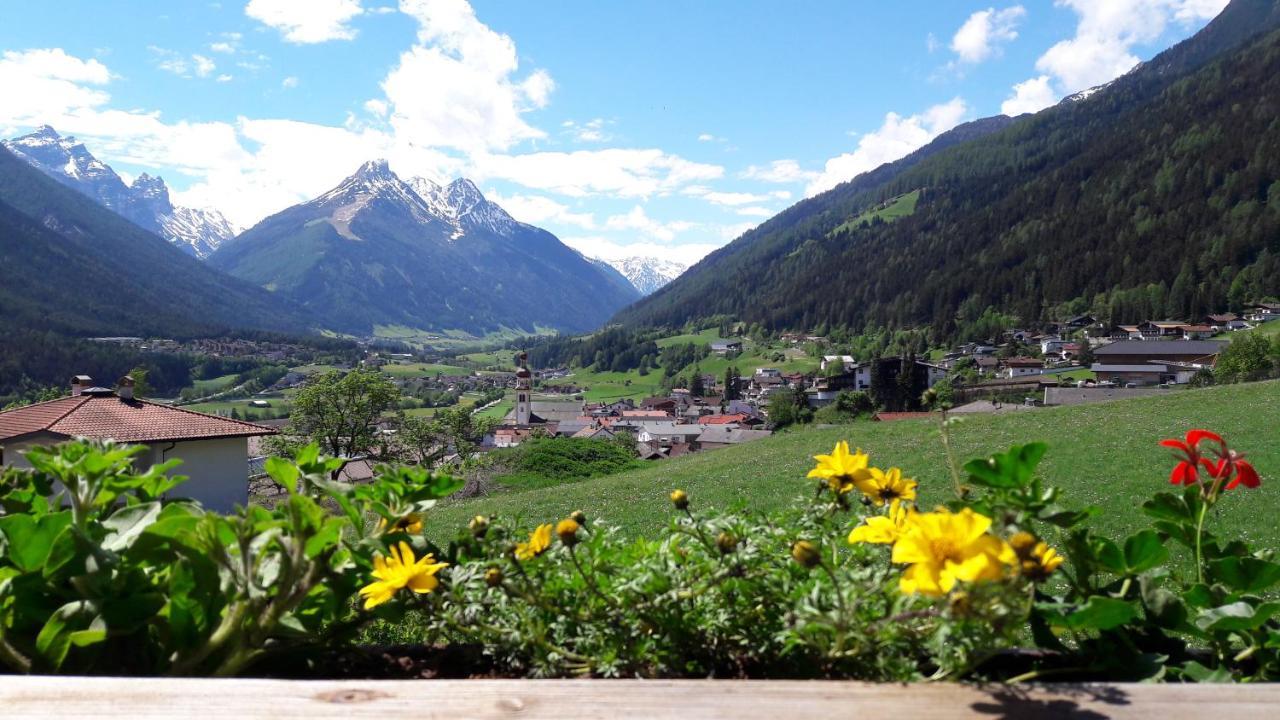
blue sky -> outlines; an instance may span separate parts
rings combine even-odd
[[[447,0],[223,0],[219,2],[81,2],[14,5],[0,29],[0,134],[12,137],[45,122],[82,139],[92,151],[128,177],[146,171],[163,175],[181,204],[216,207],[242,227],[332,187],[367,159],[387,156],[397,173],[443,181],[466,175],[519,219],[545,227],[591,256],[650,255],[689,262],[807,195],[899,157],[966,119],[1041,109],[1068,94],[1105,82],[1204,26],[1226,0],[1024,0],[1020,2],[648,2]]]

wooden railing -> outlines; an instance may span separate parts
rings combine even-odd
[[[549,720],[587,720],[597,718],[730,718],[734,720],[800,720],[804,718],[890,720],[968,718],[1207,718],[1227,720],[1280,717],[1280,685],[1185,685],[1127,684],[978,686],[945,683],[900,685],[815,681],[477,680],[315,681],[160,679],[0,676],[0,719],[109,717],[142,720],[148,718],[271,718],[414,720],[462,720],[490,718],[545,718]]]

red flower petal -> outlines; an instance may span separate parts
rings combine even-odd
[[[1242,484],[1248,488],[1257,488],[1260,484],[1260,477],[1256,470],[1249,462],[1243,460],[1239,460],[1235,462],[1236,476],[1226,487],[1228,489],[1233,489],[1238,485]]]
[[[1200,463],[1211,477],[1215,479],[1223,478],[1229,471],[1229,467],[1225,458],[1221,458],[1216,461],[1213,461],[1207,458],[1201,458]]]
[[[1221,446],[1225,445],[1221,437],[1217,434],[1211,431],[1200,429],[1194,429],[1187,432],[1186,437],[1186,443],[1193,448],[1197,447],[1202,440],[1208,439],[1217,443]]]
[[[1172,471],[1170,477],[1170,483],[1176,485],[1190,485],[1195,483],[1197,479],[1197,471],[1194,465],[1185,461],[1178,463]]]
[[[1158,443],[1162,446],[1171,448],[1185,452],[1189,452],[1190,448],[1187,444],[1180,440],[1176,439],[1164,439]]]

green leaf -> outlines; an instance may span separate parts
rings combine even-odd
[[[1274,585],[1280,578],[1280,565],[1251,557],[1227,557],[1208,563],[1211,576],[1236,591],[1250,593],[1262,591]]]
[[[160,502],[149,502],[118,509],[101,524],[109,531],[101,544],[108,551],[119,552],[126,550],[138,536],[158,519],[162,507]]]
[[[1183,598],[1186,603],[1192,607],[1203,608],[1209,607],[1213,602],[1213,593],[1209,586],[1202,583],[1193,585],[1183,592]]]
[[[1039,519],[1065,529],[1070,529],[1101,513],[1101,508],[1097,506],[1090,506],[1081,510],[1067,510],[1054,512],[1043,516]]]
[[[28,515],[8,515],[0,518],[0,532],[4,533],[8,541],[7,559],[16,567],[25,572],[33,572],[40,571],[48,558],[55,539],[72,521],[70,510],[41,516],[38,520]]]
[[[1165,628],[1176,629],[1182,626],[1187,617],[1187,611],[1182,599],[1172,592],[1157,585],[1157,579],[1148,574],[1140,576],[1139,583],[1141,595],[1149,617]]]
[[[288,460],[276,457],[269,457],[264,464],[264,468],[267,474],[292,494],[297,492],[297,482],[299,475],[298,465]],[[302,451],[299,452],[299,461],[301,464]]]
[[[1138,574],[1164,563],[1168,559],[1169,553],[1156,532],[1152,530],[1144,530],[1126,539],[1124,547],[1124,561],[1128,574]]]
[[[1184,676],[1199,683],[1224,683],[1232,681],[1232,676],[1230,671],[1221,667],[1214,669],[1210,669],[1195,661],[1188,661],[1181,669]]]
[[[1091,596],[1085,606],[1065,615],[1060,612],[1048,614],[1047,619],[1053,624],[1075,630],[1109,630],[1131,621],[1137,617],[1137,609],[1133,604],[1122,600],[1100,596]]]
[[[1014,446],[1006,453],[996,454],[985,460],[973,460],[965,464],[964,468],[970,475],[970,483],[993,488],[1015,488],[1024,487],[1029,484],[1034,476],[1036,467],[1048,448],[1044,443],[1031,443],[1023,446]]]
[[[1124,554],[1114,542],[1105,538],[1095,538],[1092,543],[1094,554],[1099,563],[1106,569],[1117,574],[1125,574],[1127,566],[1125,560]]]
[[[1194,517],[1181,498],[1169,493],[1158,493],[1151,499],[1142,504],[1142,511],[1149,516],[1159,520],[1165,520],[1177,523],[1184,522],[1194,522]]]
[[[52,613],[36,637],[36,650],[54,671],[58,670],[64,661],[72,643],[72,635],[78,630],[85,629],[96,615],[91,601],[79,600],[65,604]]]
[[[79,540],[73,528],[69,526],[62,530],[54,540],[42,569],[42,573],[45,578],[52,578],[61,570],[78,557],[82,557],[81,548],[82,544]],[[73,575],[77,570],[72,570]]]
[[[1206,631],[1232,631],[1251,630],[1262,625],[1280,610],[1280,602],[1269,602],[1260,604],[1256,608],[1244,600],[1202,611],[1195,621],[1197,626]]]

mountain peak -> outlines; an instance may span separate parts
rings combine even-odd
[[[389,167],[389,162],[385,159],[374,159],[363,164],[355,173],[355,177],[366,178],[389,179],[395,177]]]

